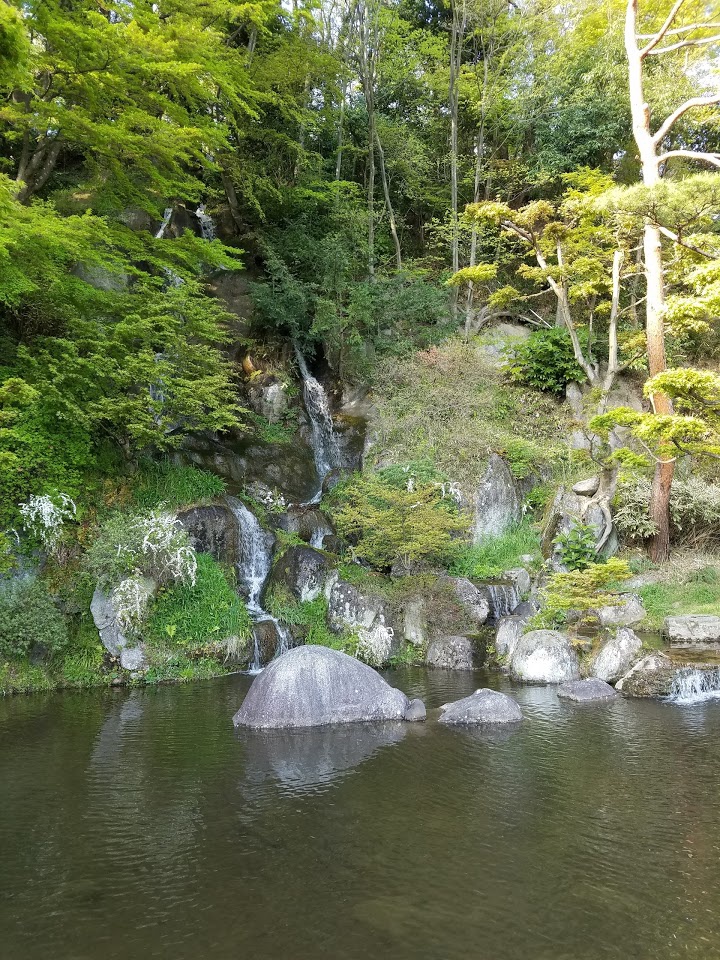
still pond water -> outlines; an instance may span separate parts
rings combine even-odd
[[[189,686],[13,698],[0,702],[0,957],[4,960],[315,960],[322,957],[343,960],[667,960],[720,957],[720,701],[689,707],[634,700],[584,708],[560,703],[551,689],[513,688],[495,677],[489,683],[517,695],[527,718],[519,729],[492,734],[426,725],[356,726],[290,734],[235,733],[230,722],[250,682],[238,676]],[[389,679],[434,708],[489,681],[482,676],[407,671]]]

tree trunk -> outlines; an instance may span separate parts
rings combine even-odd
[[[389,223],[395,251],[396,265],[398,271],[402,271],[402,263],[401,250],[394,211],[391,200],[383,150],[376,125],[374,123],[375,133],[375,140],[379,161],[379,165],[385,201],[389,219]]]
[[[459,94],[458,85],[467,16],[466,1],[462,0],[462,12],[458,11],[457,6],[453,2],[453,10],[450,57],[449,91],[450,137],[451,214],[452,232],[451,249],[453,274],[459,271],[459,231],[458,208],[458,122]],[[454,317],[457,313],[458,287],[453,287],[452,308]]]

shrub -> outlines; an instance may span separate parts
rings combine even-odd
[[[580,571],[584,570],[597,561],[598,557],[596,550],[596,535],[592,527],[584,524],[575,524],[566,533],[559,535],[555,541],[561,561],[571,571]]]
[[[195,583],[174,584],[162,591],[152,605],[143,634],[152,643],[195,652],[209,647],[222,648],[230,655],[239,653],[237,641],[247,642],[251,634],[251,621],[245,605],[232,587],[220,565],[210,555],[198,554],[197,559],[197,577]],[[229,649],[226,641],[234,640]]]
[[[0,655],[12,659],[22,658],[39,649],[50,654],[55,654],[66,646],[68,639],[67,627],[63,617],[56,607],[44,584],[40,580],[22,579],[3,584],[0,590]]]
[[[177,519],[170,514],[157,510],[147,515],[114,514],[103,524],[87,555],[88,568],[100,584],[106,587],[112,587],[129,577],[140,575],[151,577],[161,584],[179,580],[193,584],[196,573],[196,558],[187,533]]]
[[[337,646],[342,638],[332,632],[329,628],[327,621],[328,606],[326,598],[321,595],[312,601],[300,602],[283,588],[273,591],[266,599],[266,605],[270,613],[284,623],[295,628],[294,632],[299,632],[305,643],[332,647],[345,650],[345,646]]]
[[[584,372],[575,359],[569,334],[562,326],[533,331],[525,341],[508,348],[505,368],[512,380],[539,390],[556,394],[563,394],[568,383],[572,381],[582,381],[586,379]]]
[[[696,542],[720,540],[720,485],[708,483],[697,477],[679,478],[673,482],[670,500],[670,510],[672,530],[675,540]],[[649,508],[651,481],[647,478],[635,478],[620,485],[615,502],[614,518],[620,532],[629,539],[642,540],[655,534],[655,526],[649,515]]]
[[[590,565],[587,569],[553,574],[542,592],[543,606],[541,610],[530,622],[533,629],[558,627],[565,621],[568,611],[588,611],[618,603],[618,595],[608,592],[630,576],[628,564],[624,561],[614,558],[603,563]]]
[[[441,484],[416,482],[405,474],[399,483],[394,472],[378,471],[373,473],[355,474],[340,483],[331,492],[325,503],[338,534],[351,544],[354,556],[380,570],[389,570],[397,560],[407,564],[423,562],[443,563],[450,554],[454,536],[466,530],[467,523],[458,513],[456,503]]]
[[[540,555],[540,545],[538,535],[529,522],[524,522],[500,537],[488,539],[478,545],[462,547],[457,553],[450,567],[450,572],[455,575],[481,580],[499,577],[506,570],[521,565],[521,556],[530,555],[538,559]]]
[[[74,519],[76,512],[76,506],[72,499],[65,494],[59,494],[54,498],[47,495],[32,495],[27,502],[19,504],[19,509],[25,530],[38,539],[49,553],[53,553],[56,549],[66,521]]]

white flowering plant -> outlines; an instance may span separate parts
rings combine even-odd
[[[77,511],[76,505],[72,499],[62,492],[53,498],[48,495],[32,495],[27,502],[19,504],[19,511],[23,519],[23,525],[25,530],[38,538],[48,552],[52,553],[56,551],[66,522],[75,518]]]

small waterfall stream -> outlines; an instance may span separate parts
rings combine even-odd
[[[307,502],[311,504],[319,502],[322,492],[322,483],[331,470],[341,465],[340,451],[337,436],[335,432],[327,394],[321,384],[310,372],[305,359],[298,346],[294,343],[294,347],[303,386],[303,397],[311,428],[313,455],[319,479],[319,488],[314,497]]]
[[[488,583],[478,584],[478,589],[485,597],[488,603],[490,619],[496,621],[503,617],[510,615],[520,601],[520,595],[515,584],[507,582],[505,583]]]
[[[226,500],[238,523],[239,535],[239,556],[237,567],[239,578],[247,592],[247,609],[255,624],[272,622],[277,636],[276,656],[280,655],[288,650],[292,644],[292,639],[287,629],[274,617],[261,607],[260,599],[272,565],[272,554],[275,542],[273,534],[263,529],[256,517],[241,501],[234,497],[227,497]],[[254,649],[253,659],[248,672],[257,673],[263,669],[260,645],[259,630],[253,629]]]
[[[211,241],[215,239],[215,224],[212,218],[206,212],[205,204],[200,204],[196,210],[195,214],[198,220],[201,232],[202,238],[206,240]]]
[[[687,705],[701,703],[708,700],[720,698],[720,668],[710,669],[701,669],[687,668],[678,671],[673,678],[669,699],[676,703]]]

